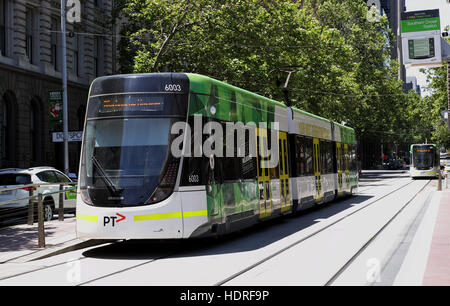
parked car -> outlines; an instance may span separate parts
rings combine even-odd
[[[35,167],[27,169],[9,168],[0,170],[0,202],[4,202],[28,197],[30,189],[33,188],[33,196],[41,192],[43,196],[44,216],[46,221],[51,220],[54,214],[59,212],[59,194],[48,194],[59,190],[59,183],[73,183],[73,181],[62,172],[52,167],[45,167]],[[0,219],[6,219],[10,217],[19,217],[27,214],[28,204],[28,200],[23,200],[18,202],[2,205],[0,204]],[[76,201],[76,190],[69,190],[64,193],[64,213],[75,213]],[[19,189],[2,191],[2,189],[21,186],[22,184],[25,187]],[[25,186],[30,184],[45,184],[34,188]],[[63,189],[69,189],[72,187],[66,184]],[[37,206],[37,197],[33,201]],[[50,183],[52,185],[45,185]]]
[[[384,169],[395,170],[400,169],[402,168],[402,164],[400,160],[396,159],[387,159],[383,164]]]

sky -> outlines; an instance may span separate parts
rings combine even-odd
[[[406,0],[406,11],[428,10],[431,9],[439,9],[440,13],[441,31],[443,31],[446,25],[450,25],[450,0]],[[417,82],[420,86],[422,90],[422,96],[426,95],[427,93],[424,88],[427,84],[426,83],[426,76],[422,72],[421,74],[418,67],[406,68],[406,76],[414,76],[417,78]]]

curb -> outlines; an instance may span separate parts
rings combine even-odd
[[[83,240],[76,238],[66,242],[40,250],[38,250],[29,254],[16,257],[3,262],[4,263],[23,263],[42,259],[72,251],[85,248],[113,242],[117,240],[101,240],[99,239]]]

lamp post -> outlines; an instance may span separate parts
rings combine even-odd
[[[68,117],[67,94],[67,76],[66,53],[66,5],[65,0],[61,0],[61,36],[62,58],[62,81],[63,115],[63,131],[64,153],[64,172],[67,176],[69,172],[68,140]]]

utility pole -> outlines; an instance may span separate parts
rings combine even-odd
[[[397,54],[400,65],[399,70],[399,74],[398,78],[402,81],[402,87],[404,88],[406,76],[406,72],[405,67],[403,63],[402,42],[401,33],[401,16],[405,6],[405,0],[398,0],[397,2],[396,0],[397,8],[397,33],[396,40],[397,50]]]
[[[447,122],[448,126],[448,130],[450,130],[450,58],[448,58],[447,61],[447,91],[448,107]]]
[[[68,117],[67,94],[67,79],[66,46],[66,5],[65,0],[61,0],[61,34],[62,56],[62,82],[63,104],[63,130],[64,152],[64,172],[67,176],[69,173],[69,168],[68,145]]]

